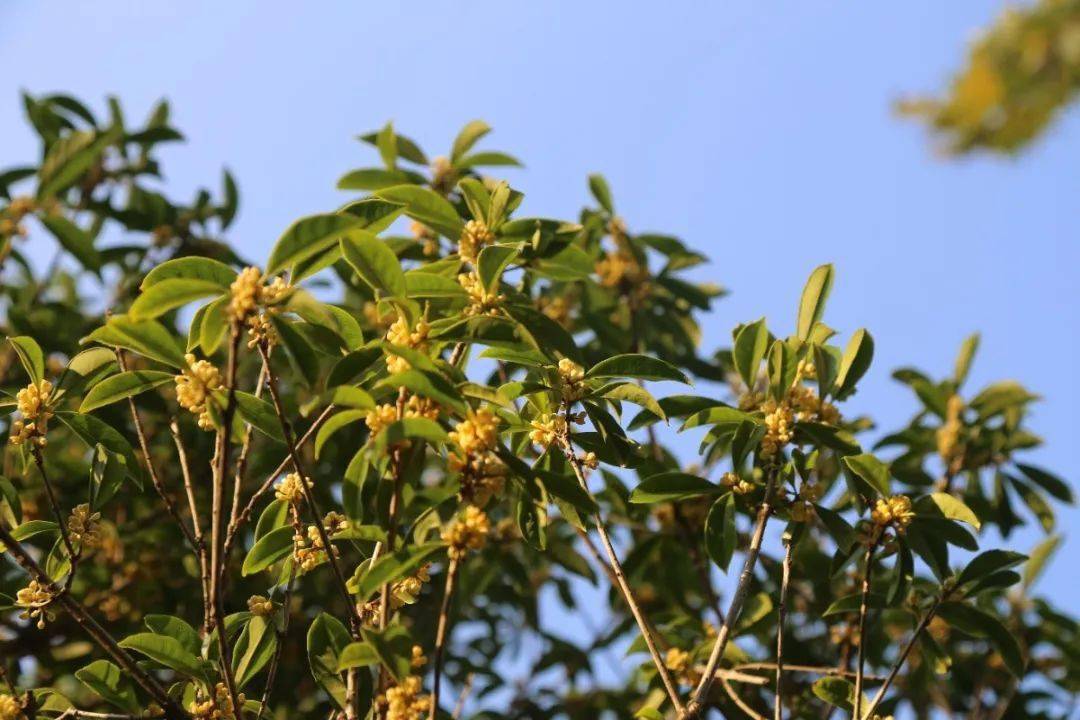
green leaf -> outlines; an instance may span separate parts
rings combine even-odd
[[[354,642],[347,645],[340,655],[338,670],[340,672],[353,668],[371,666],[382,661],[371,645],[366,642]]]
[[[602,208],[610,214],[614,214],[615,212],[611,191],[609,186],[604,176],[600,174],[590,174],[588,177],[588,182],[591,193]]]
[[[285,442],[278,417],[272,404],[268,401],[252,394],[237,390],[235,394],[237,412],[243,420],[268,437],[279,442]]]
[[[812,689],[815,696],[831,705],[835,706],[847,711],[852,710],[856,694],[854,685],[848,680],[838,677],[823,677],[814,682]]]
[[[144,623],[153,633],[172,637],[179,641],[192,655],[199,655],[201,648],[201,640],[197,632],[185,620],[169,615],[151,614],[144,617]]]
[[[403,205],[408,216],[456,242],[460,237],[464,224],[453,206],[444,198],[433,191],[423,187],[406,184],[380,190],[374,194],[378,198]]]
[[[474,146],[477,141],[491,131],[491,127],[483,121],[478,119],[471,121],[465,125],[456,137],[452,146],[450,160],[452,164],[456,164],[458,160]]]
[[[583,489],[574,476],[548,471],[532,467],[532,471],[542,483],[544,487],[552,496],[569,504],[577,510],[587,515],[598,512],[598,507],[595,501],[589,493]],[[501,451],[500,456],[505,455]]]
[[[57,214],[43,214],[40,218],[42,223],[55,237],[61,246],[73,256],[88,270],[98,273],[102,265],[102,259],[100,254],[94,246],[92,237],[65,216]]]
[[[779,339],[774,341],[769,350],[767,368],[770,395],[778,401],[782,400],[794,383],[798,366],[796,354],[788,343]]]
[[[45,368],[43,352],[37,342],[29,336],[15,336],[8,339],[20,362],[27,374],[34,383],[39,383],[44,377]]]
[[[932,517],[942,517],[967,523],[976,529],[980,529],[980,521],[973,511],[959,499],[947,493],[937,492],[919,499],[915,505],[916,514],[926,514]]]
[[[46,533],[53,534],[58,534],[60,528],[55,522],[43,520],[30,520],[19,525],[11,530],[12,537],[20,542]]]
[[[541,551],[545,550],[547,545],[546,534],[540,516],[534,503],[527,493],[522,493],[517,499],[515,506],[515,518],[518,529],[526,543],[535,549]]]
[[[953,379],[957,388],[962,386],[968,376],[972,362],[979,346],[980,341],[980,337],[979,333],[975,333],[965,339],[956,360]]]
[[[890,493],[889,467],[870,453],[864,453],[857,455],[849,455],[842,459],[843,464],[857,477],[865,482],[865,487],[870,490],[869,495],[878,494],[886,498]]]
[[[1063,538],[1058,534],[1045,539],[1035,547],[1025,565],[1023,576],[1024,589],[1030,588],[1036,581],[1041,574],[1051,556],[1055,553],[1062,543]]]
[[[735,522],[735,508],[734,497],[732,493],[725,493],[712,505],[707,516],[704,531],[705,548],[710,558],[722,570],[726,573],[728,569],[737,544],[737,530]]]
[[[139,370],[123,372],[105,379],[91,388],[80,405],[78,412],[85,413],[142,393],[174,380],[175,376],[171,373],[157,371]]]
[[[312,674],[317,683],[325,690],[339,708],[343,708],[345,703],[346,687],[337,670],[341,654],[351,641],[349,632],[341,621],[326,613],[320,613],[310,626],[307,637],[307,649],[308,659]]]
[[[74,132],[54,143],[45,158],[39,170],[39,183],[37,191],[37,199],[43,199],[56,195],[74,184],[101,156],[107,147],[117,141],[120,133],[118,128],[112,128],[107,131],[98,133],[85,131]]]
[[[354,593],[361,602],[365,601],[385,583],[390,583],[412,574],[446,547],[441,541],[402,548],[391,554],[383,555],[356,581]]]
[[[586,374],[586,378],[625,377],[658,381],[668,380],[688,384],[692,384],[687,376],[680,370],[666,361],[650,356],[638,354],[621,354],[604,359],[592,367]]]
[[[837,399],[843,400],[854,392],[857,383],[871,366],[874,350],[874,343],[870,334],[864,329],[859,329],[852,336],[843,354],[837,376],[834,394]]]
[[[70,411],[58,411],[55,416],[91,448],[100,445],[121,458],[126,464],[125,472],[137,482],[141,482],[138,465],[132,448],[127,439],[112,427],[94,416],[78,414]]]
[[[455,162],[455,166],[462,169],[485,166],[504,166],[521,167],[522,163],[515,157],[504,152],[492,151],[480,151],[460,158]]]
[[[221,295],[223,291],[222,287],[215,282],[203,280],[175,278],[158,281],[143,291],[132,304],[129,310],[129,316],[136,321],[155,318],[169,311],[203,298]]]
[[[217,284],[222,291],[227,291],[237,277],[237,272],[224,263],[210,258],[196,256],[186,256],[169,260],[154,267],[145,277],[139,288],[144,291],[156,284],[166,280],[198,280]]]
[[[413,417],[396,421],[385,428],[376,436],[375,447],[376,451],[381,453],[386,447],[410,439],[417,439],[435,443],[447,442],[447,434],[438,423],[429,419],[420,417]]]
[[[477,271],[482,285],[487,292],[492,293],[496,291],[505,268],[518,256],[517,248],[504,245],[492,245],[482,249],[477,260]]]
[[[432,371],[424,371],[413,368],[405,371],[393,374],[381,382],[378,386],[394,389],[405,387],[411,392],[435,401],[464,415],[467,409],[465,402],[457,388],[440,374]]]
[[[827,617],[833,615],[859,612],[863,600],[863,596],[861,592],[857,592],[842,597],[832,602],[821,615]],[[878,593],[870,593],[867,597],[867,608],[878,609],[886,607],[886,600],[885,596]]]
[[[172,669],[184,675],[194,678],[205,679],[206,675],[203,665],[199,658],[187,650],[180,641],[172,637],[151,633],[137,633],[126,638],[119,642],[120,647],[133,650],[144,655],[159,664]]]
[[[161,324],[152,320],[136,320],[127,315],[113,315],[104,326],[93,331],[86,339],[106,345],[130,350],[148,358],[182,369],[187,367],[182,348],[173,335]]]
[[[383,161],[387,169],[391,170],[395,169],[397,157],[397,144],[392,122],[388,122],[380,132],[376,136],[376,146]]]
[[[337,183],[337,189],[344,190],[374,191],[405,184],[416,184],[425,181],[423,176],[413,172],[402,170],[389,170],[381,168],[364,168],[351,171],[342,176]]]
[[[137,695],[133,684],[127,674],[109,660],[97,660],[81,668],[75,672],[75,677],[97,695],[123,712],[131,714],[141,714],[144,708]]]
[[[648,410],[661,419],[667,420],[660,404],[648,390],[636,384],[629,382],[623,382],[606,386],[597,393],[601,396],[608,399],[633,403]]]
[[[242,568],[242,575],[246,577],[264,570],[288,555],[293,549],[293,529],[290,525],[274,529],[259,538],[245,557]]]
[[[651,476],[643,480],[632,492],[629,499],[631,503],[640,504],[683,500],[688,498],[721,493],[724,489],[698,476],[676,471],[670,471]]]
[[[957,578],[957,585],[963,585],[969,582],[976,581],[989,574],[1018,565],[1027,560],[1027,556],[1016,552],[998,549],[991,549],[978,555],[970,561]]]
[[[821,505],[815,505],[816,514],[839,549],[844,551],[850,548],[856,540],[856,534],[852,526],[837,512]]]
[[[947,622],[950,626],[975,637],[988,639],[1001,656],[1010,672],[1017,677],[1023,677],[1025,664],[1023,653],[1013,633],[997,618],[970,604],[952,601],[943,603],[938,607],[937,615]]]
[[[819,322],[823,316],[825,304],[832,287],[834,270],[831,263],[817,267],[811,274],[803,291],[798,312],[797,329],[797,335],[800,340],[807,340],[815,323]]]
[[[366,643],[382,664],[386,667],[396,680],[401,681],[407,676],[411,674],[411,649],[413,645],[412,639],[404,626],[397,624],[380,631],[372,628],[366,628],[361,632]]]
[[[328,418],[318,430],[314,445],[314,451],[316,459],[320,457],[323,446],[335,433],[351,424],[362,422],[368,414],[368,410],[355,409],[341,411]]]
[[[415,270],[407,272],[404,276],[406,290],[405,295],[410,298],[418,299],[439,298],[463,298],[467,296],[463,287],[455,280],[442,275]]]
[[[281,341],[282,345],[287,352],[292,367],[304,381],[308,387],[313,387],[318,384],[319,370],[319,361],[314,349],[305,337],[290,322],[276,315],[270,315],[271,322]]]
[[[343,214],[321,214],[302,218],[290,225],[276,243],[267,262],[266,275],[272,276],[293,265],[323,252],[337,243],[348,230],[365,226],[364,222],[356,216]]]
[[[756,322],[743,326],[735,336],[733,351],[733,361],[737,371],[748,388],[754,388],[761,362],[765,355],[768,345],[769,334],[764,317]]]
[[[1053,497],[1065,503],[1071,504],[1075,501],[1072,492],[1068,484],[1060,478],[1044,470],[1034,466],[1019,463],[1015,463],[1016,467],[1032,482],[1040,487]]]
[[[407,293],[406,279],[397,257],[387,244],[369,232],[362,230],[354,230],[339,240],[344,259],[372,289],[384,296],[400,298],[406,297]]]
[[[266,618],[258,615],[253,615],[245,625],[233,650],[233,667],[237,690],[243,689],[271,660],[277,647],[278,642],[272,622]]]

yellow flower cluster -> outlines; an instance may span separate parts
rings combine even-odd
[[[469,297],[470,303],[464,310],[465,316],[474,316],[487,315],[494,316],[498,315],[500,306],[506,299],[504,295],[497,292],[489,292],[484,286],[479,276],[476,272],[458,274],[458,282],[465,290]]]
[[[295,505],[301,503],[304,498],[304,490],[301,478],[298,473],[289,473],[275,489],[275,495],[276,499]],[[309,488],[314,484],[308,479],[307,484]]]
[[[467,262],[475,265],[481,250],[495,241],[495,235],[482,221],[470,220],[465,225],[460,236],[458,249],[460,257]]]
[[[308,572],[324,562],[328,559],[327,550],[323,543],[321,534],[315,525],[309,525],[306,530],[306,538],[298,532],[293,536],[294,546],[293,557],[303,572]],[[347,528],[348,522],[341,513],[331,512],[326,515],[323,524],[331,540],[335,534]],[[340,549],[332,546],[331,550],[334,554],[335,558],[340,556]]]
[[[725,472],[721,478],[721,485],[730,488],[732,492],[738,495],[744,495],[750,492],[754,489],[754,485],[750,482],[742,478],[737,474],[733,472]]]
[[[880,527],[891,525],[900,533],[904,532],[915,516],[910,499],[904,495],[897,495],[884,499],[878,499],[871,513],[871,518],[874,524]]]
[[[790,509],[792,519],[798,522],[807,522],[816,516],[814,504],[821,499],[823,492],[821,486],[815,483],[804,483],[799,487],[798,497],[793,503]]]
[[[39,447],[45,446],[48,421],[54,416],[51,405],[53,386],[47,379],[36,382],[31,382],[26,388],[19,390],[16,396],[17,408],[22,417],[12,423],[9,436],[9,440],[12,445],[19,446],[28,441]]]
[[[574,307],[574,303],[564,295],[561,294],[552,296],[543,295],[538,298],[536,302],[537,308],[546,316],[565,328],[569,328],[571,324],[571,314]]]
[[[16,596],[16,605],[23,609],[18,617],[29,620],[37,620],[36,624],[39,629],[44,629],[46,622],[53,620],[53,615],[48,608],[53,599],[53,594],[47,586],[35,580],[31,580],[28,586],[19,590]]]
[[[418,645],[412,645],[410,665],[415,669],[422,667],[427,663],[428,659],[424,654],[423,648]]]
[[[72,542],[80,545],[82,549],[92,549],[100,546],[101,542],[100,522],[101,518],[100,512],[91,512],[89,505],[85,503],[75,506],[67,522],[67,529]]]
[[[665,668],[677,674],[685,673],[690,668],[690,655],[688,652],[676,647],[672,647],[667,652],[664,659]]]
[[[175,377],[175,381],[178,405],[198,416],[198,427],[207,430],[213,428],[213,421],[207,405],[211,398],[211,392],[222,388],[221,376],[218,369],[206,360],[197,360],[193,354],[188,354],[184,356],[189,367]]]
[[[794,412],[791,406],[786,402],[777,403],[774,399],[770,398],[763,403],[761,409],[765,416],[766,433],[761,443],[761,455],[765,458],[773,457],[792,439],[794,418]]]
[[[0,694],[0,720],[25,720],[26,718],[22,706],[16,698],[7,694]]]
[[[398,420],[397,405],[393,403],[384,403],[373,408],[366,413],[365,423],[369,429],[371,438],[375,437],[387,427]],[[412,394],[404,405],[403,418],[423,418],[437,421],[442,411],[441,406],[434,401]]]
[[[13,198],[7,207],[0,212],[0,238],[14,236],[25,237],[27,233],[26,227],[20,223],[24,217],[34,211],[36,207],[36,201],[27,195]]]
[[[540,417],[531,422],[530,438],[533,443],[547,449],[554,443],[565,437],[568,429],[566,420],[562,415],[545,413]]]
[[[606,253],[605,257],[596,262],[595,270],[603,287],[629,289],[641,285],[648,279],[648,272],[631,253],[620,248]]]
[[[946,415],[945,422],[936,430],[936,444],[939,455],[951,473],[959,472],[965,449],[961,441],[961,434],[963,427],[962,414],[965,406],[962,398],[954,393],[947,401]]]
[[[396,610],[404,605],[416,603],[424,584],[430,581],[430,564],[425,564],[413,575],[402,579],[390,585],[389,606],[391,610]],[[358,604],[357,610],[363,623],[369,626],[377,625],[380,618],[380,598],[377,597],[363,604]]]
[[[449,545],[448,554],[451,559],[460,560],[464,558],[470,550],[478,550],[484,547],[490,530],[490,522],[486,514],[477,507],[471,505],[466,507],[461,517],[451,523],[442,533],[442,539]]]
[[[797,383],[787,394],[787,402],[794,409],[796,421],[818,421],[828,424],[836,424],[839,420],[839,412],[831,402],[821,400],[811,388]]]
[[[569,403],[575,402],[583,397],[586,391],[584,380],[585,372],[581,366],[568,358],[564,358],[559,361],[557,368],[562,399]]]
[[[198,720],[236,720],[236,710],[225,683],[217,683],[213,698],[199,699],[203,696],[201,691],[189,705],[189,710],[192,716]],[[238,693],[238,700],[241,705],[247,700],[243,693]]]
[[[254,267],[245,267],[230,286],[231,298],[227,310],[228,316],[233,323],[247,325],[250,338],[247,346],[252,347],[262,342],[273,343],[275,339],[273,328],[268,318],[259,312],[260,308],[270,310],[285,297],[291,289],[287,282],[280,276],[275,277],[266,285],[261,269]]]
[[[439,251],[439,243],[437,233],[418,221],[413,221],[410,225],[410,231],[418,242],[422,243],[424,256],[432,257],[438,255]]]
[[[427,341],[430,331],[430,326],[424,318],[418,320],[415,327],[411,329],[406,318],[402,315],[391,325],[387,333],[387,341],[394,345],[410,348],[422,352],[427,352]],[[410,369],[410,364],[404,359],[396,355],[388,354],[386,358],[387,369],[391,373],[403,372]]]
[[[401,683],[386,690],[385,697],[386,709],[385,720],[422,720],[430,710],[430,696],[421,694],[422,685],[420,677],[411,675],[403,679]]]
[[[396,406],[391,403],[386,403],[377,406],[368,411],[365,419],[365,423],[369,429],[371,438],[373,438],[398,419]]]
[[[250,612],[254,615],[262,617],[269,617],[273,615],[275,609],[275,605],[273,601],[266,597],[261,595],[253,595],[248,598],[247,605]]]
[[[479,455],[493,450],[497,446],[499,418],[488,408],[481,407],[476,410],[468,410],[465,419],[457,424],[454,431],[448,434],[450,440],[458,445],[466,455]]]
[[[430,399],[416,395],[412,395],[408,399],[405,406],[404,416],[407,418],[423,418],[431,420],[437,420],[441,414],[442,408],[438,403]]]
[[[499,418],[486,407],[468,411],[465,419],[457,424],[454,431],[448,433],[450,440],[458,445],[462,452],[451,452],[448,458],[448,466],[451,471],[460,474],[460,495],[462,499],[478,507],[484,507],[492,496],[501,493],[505,483],[506,468],[494,451],[497,445]]]

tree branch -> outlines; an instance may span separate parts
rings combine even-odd
[[[782,720],[783,712],[783,704],[782,685],[784,666],[783,660],[784,644],[784,631],[787,609],[787,597],[791,571],[793,546],[793,539],[787,536],[785,544],[785,554],[782,562],[781,581],[778,604],[778,619],[776,645],[774,720]]]
[[[861,591],[858,632],[859,642],[857,656],[853,718],[861,718],[862,695],[865,664],[865,649],[866,643],[865,630],[872,584],[872,566],[874,554],[881,537],[881,531],[879,530],[868,546],[865,555],[865,565]]]
[[[432,695],[430,701],[430,720],[435,720],[438,711],[441,683],[443,654],[449,623],[449,614],[458,568],[458,559],[450,559],[448,566],[445,587],[438,622],[433,661],[434,674]]]

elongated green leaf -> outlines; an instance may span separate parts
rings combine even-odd
[[[973,511],[959,499],[947,493],[938,492],[921,498],[915,505],[916,514],[925,514],[932,517],[942,517],[967,523],[976,529],[980,529],[980,521]]]
[[[43,199],[56,195],[72,185],[99,159],[106,148],[117,140],[120,133],[117,127],[101,133],[82,131],[72,133],[53,144],[39,170],[39,183],[36,197]]]
[[[265,399],[242,391],[237,391],[235,394],[237,411],[242,419],[263,434],[279,442],[284,442],[284,438],[279,421],[272,403]]]
[[[886,497],[890,494],[889,470],[887,465],[868,452],[857,455],[850,455],[843,458],[842,462],[853,474],[865,482],[865,487],[871,495],[876,493]]]
[[[101,420],[91,415],[83,415],[68,411],[58,411],[55,416],[91,448],[100,445],[120,458],[125,464],[125,472],[138,483],[142,483],[139,468],[132,448],[128,440],[115,429]]]
[[[418,173],[402,170],[389,170],[382,168],[365,168],[351,171],[342,176],[337,183],[337,189],[344,190],[374,191],[405,184],[418,184],[424,182],[424,177]]]
[[[989,574],[1018,565],[1026,560],[1027,556],[1017,552],[998,549],[992,549],[981,553],[971,560],[961,572],[957,579],[957,585],[963,585],[969,582],[976,581]]]
[[[92,387],[83,400],[79,408],[79,413],[85,413],[142,393],[174,380],[175,376],[171,373],[145,370],[123,372],[109,377]]]
[[[233,665],[235,681],[239,690],[245,687],[270,661],[277,647],[277,638],[271,621],[259,615],[253,615],[245,625],[233,651]]]
[[[864,329],[859,329],[852,336],[842,356],[840,366],[836,380],[834,394],[837,399],[844,399],[849,396],[855,391],[856,385],[869,368],[872,361],[874,350],[873,337]]]
[[[347,629],[339,620],[326,613],[320,613],[310,626],[307,637],[307,649],[308,659],[312,674],[316,681],[327,693],[339,708],[343,708],[345,703],[346,689],[345,684],[338,672],[338,668],[341,654],[350,643],[351,638]]]
[[[271,317],[271,322],[281,341],[282,345],[286,351],[293,368],[309,387],[317,386],[320,370],[318,357],[310,342],[296,328],[293,324],[281,317],[275,315]]]
[[[182,369],[187,367],[182,348],[173,335],[161,324],[153,320],[136,320],[127,315],[113,315],[104,326],[93,331],[86,339],[106,345],[130,350],[148,358]]]
[[[807,340],[815,323],[819,322],[823,316],[825,304],[830,293],[833,280],[833,267],[830,263],[818,267],[811,274],[803,291],[799,308],[797,326],[797,336],[802,340]]]
[[[258,539],[246,556],[242,568],[242,575],[247,576],[260,572],[285,557],[291,552],[293,545],[293,529],[289,526],[277,528],[267,533]]]
[[[430,561],[446,547],[442,542],[433,542],[404,548],[379,558],[355,583],[355,594],[361,602],[366,600],[385,583],[393,582],[413,573],[426,563]]]
[[[613,356],[601,361],[592,367],[585,375],[589,378],[624,377],[659,381],[668,380],[691,385],[689,378],[680,370],[666,361],[646,355],[636,354],[623,354]]]
[[[370,643],[364,642],[354,642],[347,645],[340,655],[338,667],[338,671],[344,671],[352,668],[365,667],[381,662],[380,658]]]
[[[136,715],[143,712],[143,705],[139,700],[133,684],[130,679],[118,666],[107,660],[97,660],[75,672],[75,677],[97,695],[123,712]]]
[[[217,284],[222,291],[227,291],[237,276],[237,272],[222,262],[210,258],[195,256],[187,256],[172,259],[154,267],[145,277],[139,288],[144,291],[165,280],[197,280]]]
[[[724,489],[698,476],[676,471],[670,471],[651,476],[643,480],[632,492],[630,496],[630,503],[643,504],[683,500],[688,498],[721,493]]]
[[[44,378],[45,366],[43,353],[37,342],[29,336],[16,336],[7,338],[25,371],[33,382],[38,383]]]
[[[588,182],[591,193],[603,209],[610,214],[615,214],[614,205],[610,188],[604,176],[600,174],[592,174],[588,176]]]
[[[765,355],[768,345],[769,334],[764,317],[755,322],[744,326],[735,337],[733,352],[733,361],[737,371],[748,388],[754,388],[760,364]]]
[[[387,244],[369,232],[361,230],[354,230],[341,239],[340,244],[344,258],[365,283],[384,296],[402,298],[407,296],[406,280],[397,257]]]
[[[274,275],[295,264],[323,252],[338,242],[349,229],[364,226],[363,221],[357,217],[349,214],[322,214],[302,218],[290,225],[276,243],[267,262],[266,275]]]
[[[433,298],[464,298],[466,293],[463,287],[455,280],[442,275],[415,270],[405,273],[406,296],[410,298],[422,299]]]
[[[952,627],[975,637],[987,639],[999,653],[1010,672],[1017,677],[1023,677],[1025,661],[1022,651],[1013,632],[1003,625],[1000,620],[986,612],[968,603],[951,601],[940,604],[936,614]]]
[[[459,159],[473,147],[478,140],[491,131],[491,127],[483,121],[479,119],[471,121],[464,126],[455,139],[452,146],[450,159],[452,163],[456,164]]]
[[[704,534],[706,550],[710,558],[722,570],[726,573],[729,567],[737,542],[737,536],[734,511],[735,511],[734,496],[730,493],[726,493],[716,500],[710,509],[706,519]]]
[[[78,260],[86,269],[96,273],[100,271],[102,264],[102,259],[100,254],[94,246],[92,237],[65,216],[57,214],[46,214],[41,217],[41,222],[54,236],[62,247]]]
[[[153,319],[169,311],[203,298],[221,295],[224,289],[215,282],[193,279],[165,279],[155,283],[143,291],[132,304],[128,314],[134,320]]]
[[[1024,567],[1023,580],[1024,588],[1030,588],[1042,573],[1050,557],[1055,553],[1062,543],[1062,536],[1055,535],[1045,539],[1034,548]]]
[[[199,655],[201,648],[201,641],[199,635],[190,624],[180,618],[168,615],[151,614],[144,617],[144,624],[154,633],[160,635],[166,635],[177,639],[192,655]]]
[[[314,447],[315,457],[319,458],[324,445],[335,433],[351,424],[363,422],[367,415],[368,410],[344,410],[333,415],[322,424],[316,436]]]
[[[135,651],[166,667],[193,678],[205,678],[206,674],[202,663],[199,658],[187,650],[180,641],[172,637],[151,633],[137,633],[126,638],[118,643],[121,647]]]
[[[517,257],[518,253],[516,248],[503,245],[492,245],[482,249],[477,260],[477,271],[482,285],[487,292],[492,293],[497,289],[503,272],[508,265]]]
[[[446,199],[429,189],[414,185],[401,185],[378,190],[375,194],[378,198],[403,205],[408,216],[456,242],[460,237],[464,224],[454,208]]]

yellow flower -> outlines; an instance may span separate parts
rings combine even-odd
[[[668,650],[664,659],[664,663],[667,669],[675,673],[683,673],[689,668],[690,660],[690,654],[682,649],[673,647]]]
[[[766,434],[761,443],[761,455],[766,458],[774,456],[792,439],[794,418],[794,413],[791,406],[787,402],[779,403],[770,398],[762,406],[762,410],[765,414]]]
[[[277,500],[281,500],[295,505],[301,503],[304,497],[304,490],[300,475],[296,473],[289,473],[275,489],[275,496]],[[312,487],[312,483],[309,479],[307,482],[308,487]]]
[[[245,267],[237,276],[230,287],[231,298],[227,311],[229,316],[234,322],[241,323],[245,321],[247,317],[256,311],[260,302],[263,283],[262,271],[255,267]]]
[[[387,333],[387,341],[394,345],[401,346],[423,352],[427,352],[427,339],[430,332],[430,326],[424,318],[419,319],[411,330],[406,318],[402,315],[391,325]],[[411,367],[407,360],[395,355],[387,354],[386,361],[388,372],[393,373],[406,371]]]
[[[430,696],[420,694],[422,686],[421,679],[417,676],[407,676],[397,686],[387,689],[385,695],[386,711],[385,720],[423,720],[430,708]]]
[[[92,549],[97,547],[101,544],[100,523],[101,516],[100,512],[91,512],[89,505],[84,503],[74,507],[67,523],[68,533],[73,543],[80,544],[83,549]]]
[[[470,220],[465,225],[459,239],[459,254],[463,260],[475,265],[481,250],[495,241],[495,235],[482,221]]]
[[[725,472],[721,478],[721,484],[726,487],[730,488],[736,495],[744,495],[750,492],[754,489],[754,485],[733,472]]]
[[[458,282],[466,291],[469,297],[470,303],[464,310],[465,316],[498,315],[500,306],[505,300],[505,296],[495,291],[489,292],[484,286],[476,272],[458,274]]]
[[[450,440],[458,445],[466,455],[477,455],[494,450],[497,444],[499,419],[490,409],[482,408],[467,411],[466,419],[458,423],[453,431],[448,434]]]
[[[26,718],[22,706],[16,698],[7,694],[0,694],[0,720],[25,720]]]
[[[378,406],[368,411],[365,419],[365,423],[370,431],[370,436],[372,439],[388,426],[397,421],[397,409],[395,405],[390,403],[386,403]]]
[[[486,514],[477,507],[471,505],[466,507],[461,516],[447,527],[442,534],[442,539],[449,545],[448,554],[451,559],[462,560],[470,550],[478,550],[484,547],[490,530],[490,522]]]
[[[411,652],[411,657],[410,664],[412,668],[419,668],[427,663],[428,659],[424,654],[423,648],[418,645],[413,645]]]
[[[880,527],[891,525],[899,532],[904,532],[915,516],[910,499],[904,495],[897,495],[884,499],[877,500],[871,513],[871,519],[874,524]]]
[[[265,596],[259,595],[254,595],[248,598],[247,603],[249,611],[254,615],[264,617],[269,617],[273,615],[275,608],[274,602]]]
[[[16,399],[16,407],[22,418],[12,423],[8,439],[11,444],[17,446],[29,441],[40,447],[46,444],[46,435],[48,423],[53,415],[51,403],[53,386],[47,379],[32,383],[17,392]]]
[[[566,435],[567,425],[565,418],[557,414],[553,415],[546,413],[531,422],[532,431],[530,433],[530,438],[533,443],[547,449],[554,443]]]
[[[184,356],[189,367],[175,378],[178,405],[198,416],[198,426],[203,429],[213,429],[213,422],[208,407],[212,391],[221,389],[222,384],[219,370],[206,360],[196,360],[194,355],[188,354]]]
[[[568,358],[563,358],[558,363],[557,370],[560,383],[560,389],[563,400],[567,402],[573,402],[582,398],[586,392],[584,383],[585,371],[581,366]]]
[[[48,607],[53,599],[53,595],[49,588],[36,580],[32,580],[27,587],[20,589],[16,596],[16,606],[23,608],[19,618],[26,619],[36,619],[38,629],[44,629],[47,620],[52,620],[53,616]]]
[[[235,720],[236,716],[235,708],[226,685],[222,683],[217,683],[215,689],[213,698],[207,698],[199,691],[189,705],[189,709],[193,717],[199,720]],[[244,693],[238,693],[238,700],[242,705],[246,700]]]
[[[494,452],[485,452],[480,454],[462,455],[451,453],[448,459],[449,470],[461,474],[459,493],[462,500],[482,508],[486,505],[493,496],[501,494],[504,487],[507,468]]]

